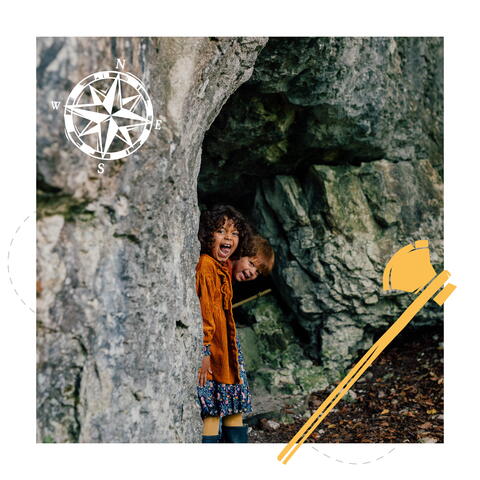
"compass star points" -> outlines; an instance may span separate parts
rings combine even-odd
[[[74,143],[81,149],[90,155],[108,159],[119,158],[123,151],[128,155],[137,149],[145,140],[152,126],[152,107],[151,102],[143,86],[133,75],[120,72],[99,72],[82,80],[84,88],[79,90],[78,83],[75,95],[71,95],[72,101],[65,106],[65,118],[68,135],[78,139]],[[81,104],[79,99],[89,98]],[[142,109],[135,112],[141,104]],[[82,96],[85,91],[88,97]],[[90,154],[89,149],[95,151]]]

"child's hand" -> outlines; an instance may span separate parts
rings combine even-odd
[[[202,363],[199,371],[198,378],[198,383],[200,387],[202,387],[206,384],[207,378],[207,373],[208,373],[212,374],[210,358],[209,354],[205,356],[203,356]]]

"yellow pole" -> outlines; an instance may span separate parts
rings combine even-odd
[[[296,451],[305,441],[332,409],[348,391],[363,373],[386,347],[423,307],[433,295],[437,292],[450,276],[449,271],[443,271],[426,287],[395,322],[369,350],[347,375],[301,428],[297,433],[283,449],[277,458],[280,462],[290,450],[290,452],[281,463],[286,464]],[[310,426],[308,433],[304,434]]]
[[[232,306],[232,309],[242,305],[255,299],[265,295],[271,292],[271,289],[267,289],[253,296],[236,303]]]

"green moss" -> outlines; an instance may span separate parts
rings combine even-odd
[[[273,371],[263,368],[261,368],[255,372],[255,383],[258,387],[262,386],[268,392],[272,393],[273,384],[274,378]]]
[[[257,318],[261,317],[261,321],[257,323],[252,327],[256,335],[258,344],[258,349],[261,353],[262,362],[274,368],[282,368],[289,364],[296,364],[299,359],[303,358],[303,352],[296,342],[291,328],[280,320],[277,309],[269,310],[269,306],[266,302],[257,308]]]
[[[56,443],[52,436],[48,435],[47,435],[43,437],[42,442],[43,443]]]
[[[263,148],[264,158],[268,163],[272,164],[280,162],[286,154],[288,149],[288,143],[287,138],[275,144]]]
[[[251,327],[244,327],[242,328],[238,328],[237,332],[240,338],[243,353],[248,360],[248,368],[253,370],[257,370],[262,364],[260,353],[258,347],[256,334],[254,332]]]
[[[80,221],[89,221],[94,217],[95,213],[87,208],[87,207],[90,202],[89,200],[79,200],[74,198],[68,194],[37,191],[37,218],[41,218],[56,215],[62,215],[67,222]]]
[[[278,419],[281,424],[285,425],[285,424],[289,425],[294,423],[295,421],[295,420],[291,414],[286,414],[288,415],[280,415],[279,419]]]
[[[273,298],[261,298],[242,308],[255,317],[256,323],[249,327],[240,329],[242,333],[241,339],[249,372],[254,375],[256,387],[261,385],[272,394],[279,393],[290,395],[306,394],[326,388],[330,383],[328,378],[322,366],[314,365],[311,360],[307,359],[281,309]]]
[[[293,395],[298,393],[298,388],[296,385],[292,384],[283,384],[280,389],[282,393],[290,395]]]
[[[141,243],[139,238],[135,235],[134,234],[122,233],[115,233],[112,235],[116,238],[125,238],[134,243],[138,245]]]
[[[305,393],[308,393],[316,391],[321,390],[328,387],[329,382],[322,367],[314,365],[303,367],[298,367],[294,372],[294,376],[297,382],[302,388]]]

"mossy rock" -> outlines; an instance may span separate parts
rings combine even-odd
[[[255,333],[251,327],[243,327],[237,329],[237,333],[240,341],[242,351],[245,358],[246,367],[247,371],[254,371],[258,369],[262,364],[262,363],[258,346],[257,337]]]
[[[37,219],[49,216],[60,215],[64,217],[66,222],[81,221],[90,221],[95,215],[95,213],[87,207],[91,202],[87,200],[78,200],[67,194],[54,193],[37,191]]]
[[[299,367],[295,369],[294,373],[295,379],[298,385],[300,385],[304,393],[309,393],[317,391],[322,390],[328,387],[330,382],[322,366],[310,365],[309,366]]]

